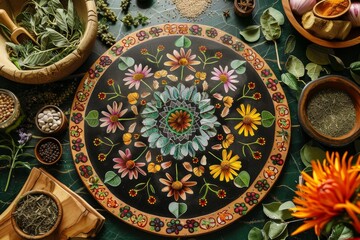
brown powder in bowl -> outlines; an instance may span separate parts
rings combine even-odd
[[[174,3],[182,16],[188,18],[195,18],[202,14],[210,4],[211,4],[212,0],[173,0]]]

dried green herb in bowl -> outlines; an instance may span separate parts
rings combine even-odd
[[[60,60],[72,52],[79,44],[84,31],[84,27],[77,14],[72,0],[68,0],[66,7],[58,0],[47,1],[37,0],[30,0],[24,4],[22,11],[16,18],[18,25],[24,27],[28,32],[34,36],[38,44],[35,44],[31,41],[27,41],[22,44],[16,44],[12,42],[7,42],[6,44],[11,61],[20,69],[35,69],[50,65]]]

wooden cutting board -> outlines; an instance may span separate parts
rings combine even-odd
[[[19,197],[30,190],[45,190],[51,192],[58,197],[61,202],[63,209],[63,217],[57,232],[45,239],[62,240],[72,238],[83,239],[93,237],[98,233],[104,224],[105,218],[92,207],[82,198],[67,187],[44,170],[43,169],[33,168],[26,182],[16,198],[13,202],[0,216],[0,240],[21,240],[22,238],[15,233],[11,223],[11,210]]]

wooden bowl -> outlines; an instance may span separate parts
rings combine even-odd
[[[67,128],[68,124],[68,121],[66,116],[62,110],[58,107],[55,105],[46,105],[41,108],[38,111],[35,117],[35,124],[39,131],[47,135],[55,135],[63,133]],[[44,115],[48,115],[53,118],[53,121],[51,122],[44,121]],[[50,112],[52,113],[47,113]]]
[[[47,191],[41,190],[33,190],[26,193],[18,199],[12,210],[11,221],[14,229],[18,235],[25,239],[42,239],[47,237],[54,233],[57,229],[61,222],[63,214],[63,211],[61,203],[59,199],[53,194]],[[18,208],[22,200],[28,197],[30,196],[28,195],[45,195],[53,200],[58,210],[57,218],[55,223],[50,230],[43,234],[39,235],[31,235],[24,232],[18,225],[18,224],[15,219],[15,212]]]
[[[6,128],[14,126],[20,116],[21,108],[20,103],[18,99],[15,94],[10,91],[6,89],[0,89],[0,103],[3,107],[0,107],[0,130],[6,129]],[[8,111],[9,114],[11,111],[11,115],[6,116],[5,112]]]
[[[35,156],[37,160],[41,163],[45,165],[52,165],[58,162],[61,158],[63,151],[63,149],[61,143],[56,138],[50,137],[44,137],[38,141],[34,149]]]
[[[300,124],[306,133],[311,137],[317,141],[325,145],[334,147],[338,147],[347,145],[352,142],[360,136],[360,89],[355,83],[348,79],[342,76],[334,75],[329,75],[320,78],[316,80],[310,82],[306,85],[302,91],[298,104],[298,116]],[[353,128],[345,134],[341,136],[336,137],[332,137],[328,135],[323,134],[315,129],[310,122],[307,112],[307,107],[309,102],[314,95],[320,91],[326,89],[336,89],[347,93],[352,100],[356,113],[356,119]],[[344,124],[346,124],[346,119],[344,119]]]
[[[21,83],[28,84],[41,84],[53,82],[61,79],[69,75],[79,67],[80,67],[90,54],[96,39],[97,31],[97,15],[95,1],[93,0],[73,0],[74,6],[80,18],[84,25],[84,32],[77,49],[62,59],[55,63],[44,68],[33,70],[20,70],[10,61],[7,53],[5,44],[8,40],[0,33],[0,75],[10,80]],[[0,8],[5,10],[11,17],[17,16],[26,0],[17,0],[15,1],[5,0],[0,2]]]
[[[324,15],[322,11],[321,10],[321,6],[327,3],[325,2],[329,0],[323,0],[316,3],[316,4],[313,8],[313,13],[317,16],[326,19],[333,19],[338,18],[345,14],[349,10],[351,5],[351,1],[349,0],[347,0],[348,4],[348,6],[342,10],[342,11],[335,15]]]
[[[352,28],[349,34],[346,39],[342,41],[340,40],[330,40],[322,39],[313,35],[301,26],[301,16],[295,16],[292,11],[290,5],[289,0],[282,0],[282,4],[286,15],[292,26],[304,37],[310,41],[319,45],[322,46],[330,48],[344,48],[353,46],[360,43],[360,28]]]
[[[237,15],[241,17],[246,17],[251,15],[256,5],[256,0],[234,0],[234,10]],[[248,2],[248,5],[246,5],[246,2]]]

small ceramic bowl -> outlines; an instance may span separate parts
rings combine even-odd
[[[234,0],[234,10],[237,15],[241,17],[246,17],[251,15],[254,9],[256,4],[256,0]]]
[[[10,91],[6,89],[0,89],[0,129],[4,129],[12,125],[16,122],[20,115],[21,110],[20,107],[20,103],[18,99],[15,94],[14,94]]]
[[[58,162],[61,158],[63,150],[61,143],[55,138],[51,137],[44,137],[38,141],[34,149],[35,155],[35,156],[39,162],[45,165],[52,165]]]
[[[33,190],[26,193],[19,198],[15,204],[13,210],[12,208],[11,220],[13,227],[17,234],[23,238],[24,239],[43,239],[53,234],[57,229],[61,222],[63,214],[63,211],[61,203],[59,199],[52,193],[48,191],[40,190]],[[36,235],[32,235],[24,232],[19,221],[20,220],[16,220],[19,213],[21,214],[20,209],[22,202],[28,198],[32,196],[37,197],[41,197],[39,196],[43,195],[49,198],[53,201],[54,205],[50,205],[52,206],[48,209],[57,209],[57,217],[55,222],[51,228],[46,232],[42,234]],[[21,210],[26,211],[26,208]]]
[[[336,14],[325,14],[324,6],[326,6],[327,5],[329,0],[323,0],[319,2],[313,7],[313,12],[316,16],[327,19],[333,19],[338,18],[345,14],[349,10],[351,5],[351,1],[349,0],[347,0],[347,7],[343,7],[340,12],[339,12]]]
[[[39,131],[40,131],[45,134],[50,135],[54,135],[62,133],[62,132],[67,128],[68,122],[67,118],[62,110],[58,107],[54,105],[45,105],[38,111],[35,117],[35,123]]]
[[[355,83],[348,79],[342,76],[334,75],[329,75],[320,78],[316,80],[310,82],[306,85],[302,91],[298,104],[298,116],[300,124],[306,133],[315,140],[325,145],[333,147],[338,147],[348,145],[360,136],[360,89]],[[355,121],[353,127],[348,131],[344,134],[339,136],[333,137],[325,134],[321,132],[314,128],[309,119],[307,111],[308,104],[315,94],[322,90],[326,90],[327,89],[338,90],[343,92],[347,94],[351,99],[354,105],[355,111]],[[345,118],[344,120],[344,124],[347,124]]]

